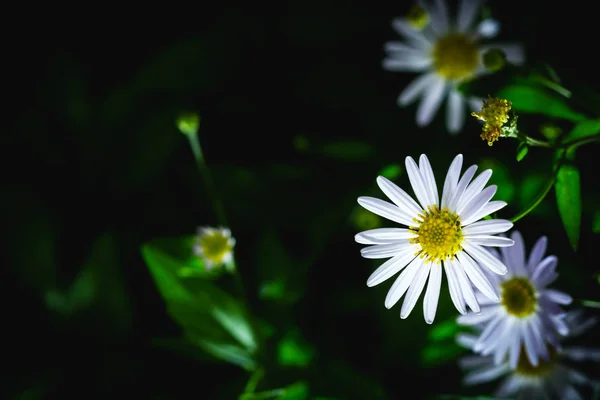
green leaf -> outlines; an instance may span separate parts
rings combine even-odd
[[[382,176],[392,181],[400,177],[402,173],[403,169],[399,164],[392,164],[385,167],[380,171],[378,175]]]
[[[490,185],[497,185],[497,190],[494,198],[498,200],[502,200],[510,203],[516,194],[515,184],[509,169],[503,163],[496,159],[486,158],[479,163],[481,170],[491,169],[493,172],[489,182]]]
[[[573,128],[562,140],[564,142],[587,137],[600,133],[600,120],[596,119],[594,120],[584,120],[577,123]]]
[[[358,161],[367,159],[374,154],[374,150],[373,146],[366,142],[357,140],[348,139],[346,140],[341,140],[327,143],[322,146],[322,151],[325,156],[346,161]]]
[[[558,210],[571,245],[574,251],[577,250],[580,231],[581,213],[581,209],[580,176],[577,167],[569,163],[561,166],[558,172],[555,186],[555,190]]]
[[[277,347],[278,361],[281,366],[305,367],[309,366],[314,356],[315,352],[314,348],[301,337],[300,332],[296,330],[293,330],[286,333],[282,339],[278,342]]]
[[[199,337],[190,334],[188,335],[190,342],[194,344],[215,357],[239,366],[247,370],[252,370],[256,369],[257,365],[252,354],[238,345],[226,342],[208,338]]]
[[[592,223],[592,231],[595,233],[600,233],[600,210],[599,210],[595,212],[594,215]]]
[[[536,113],[577,122],[586,119],[585,115],[571,109],[564,99],[556,96],[541,88],[522,84],[515,84],[502,88],[496,96],[511,101],[513,109],[524,113]]]
[[[421,365],[426,368],[436,366],[454,359],[459,355],[464,353],[465,349],[453,342],[447,343],[429,343],[421,350]]]
[[[516,159],[518,162],[522,161],[527,154],[528,152],[528,147],[526,143],[522,142],[518,145],[517,150]]]
[[[228,354],[241,355],[239,349],[234,351],[228,343],[232,338],[244,347],[244,354],[252,354],[257,348],[255,333],[250,324],[250,317],[243,303],[239,301],[204,277],[181,277],[180,271],[197,263],[192,252],[193,241],[188,237],[172,239],[159,239],[142,246],[142,254],[158,289],[166,303],[168,312],[175,322],[192,338],[195,344],[222,358]],[[229,355],[229,359],[243,360]],[[248,366],[246,361],[237,364]]]
[[[581,304],[586,307],[600,309],[600,301],[586,300],[580,300]]]
[[[455,317],[445,321],[440,322],[433,326],[428,335],[428,339],[433,342],[439,342],[454,338],[459,331],[461,327],[457,324]]]
[[[290,385],[285,388],[283,394],[277,399],[282,400],[305,400],[309,399],[309,388],[306,382],[297,382]]]

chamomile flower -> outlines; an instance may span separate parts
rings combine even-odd
[[[465,117],[465,103],[468,102],[472,111],[479,111],[482,100],[474,97],[466,98],[458,89],[458,85],[488,72],[483,63],[483,54],[490,49],[498,49],[503,51],[508,62],[519,64],[524,61],[524,53],[522,47],[516,44],[481,44],[480,40],[496,36],[499,30],[499,25],[495,20],[487,19],[477,23],[477,18],[482,0],[460,0],[456,21],[450,21],[446,0],[435,0],[433,5],[428,1],[419,1],[427,18],[419,18],[416,24],[414,17],[393,19],[392,27],[405,38],[405,42],[393,41],[384,44],[387,55],[383,62],[383,68],[389,71],[418,72],[422,74],[408,85],[400,94],[397,101],[400,106],[406,106],[421,98],[416,115],[417,126],[426,126],[431,122],[443,100],[447,97],[446,125],[450,133],[457,133],[463,128]]]
[[[235,238],[232,237],[229,228],[199,227],[194,247],[194,253],[202,259],[207,270],[220,266],[224,266],[230,269],[233,265],[233,249],[235,245]]]
[[[501,254],[494,254],[508,269],[508,273],[502,276],[488,274],[489,279],[500,294],[500,303],[491,303],[481,296],[481,313],[477,315],[472,313],[458,317],[458,324],[481,326],[482,331],[473,349],[483,355],[494,355],[496,361],[499,365],[508,356],[511,367],[516,369],[522,347],[531,365],[536,366],[543,360],[548,360],[552,357],[547,342],[555,347],[559,346],[559,335],[565,335],[569,332],[563,319],[565,315],[560,305],[569,305],[572,300],[570,296],[562,292],[547,288],[558,276],[555,270],[558,260],[552,255],[544,257],[547,245],[547,237],[538,238],[527,260],[524,242],[521,234],[516,230],[511,236],[515,244],[509,248],[501,248]]]
[[[510,221],[498,219],[479,221],[484,217],[504,207],[506,203],[502,201],[491,201],[497,189],[495,184],[484,188],[492,174],[492,170],[485,170],[474,179],[477,165],[470,166],[461,177],[463,158],[461,154],[455,157],[448,170],[440,200],[436,181],[429,160],[425,155],[420,155],[419,166],[411,157],[407,157],[405,164],[409,179],[418,203],[406,192],[381,175],[377,179],[378,186],[394,204],[372,197],[358,197],[358,203],[364,208],[382,217],[405,226],[407,228],[381,228],[369,230],[356,234],[355,239],[357,243],[370,245],[360,250],[363,258],[376,259],[390,258],[371,274],[366,283],[371,287],[377,285],[403,270],[390,289],[385,300],[385,306],[390,309],[406,293],[400,313],[400,318],[406,318],[414,307],[427,281],[428,285],[424,298],[424,315],[426,323],[432,323],[436,313],[442,279],[442,268],[447,276],[452,301],[460,313],[466,314],[465,302],[475,312],[481,311],[471,283],[493,301],[500,301],[497,292],[481,269],[487,269],[494,274],[504,274],[507,270],[505,265],[486,250],[486,246],[511,246],[514,240],[493,235],[509,230],[513,225]]]
[[[597,322],[597,318],[584,318],[582,310],[573,310],[566,314],[564,321],[569,328],[569,335],[560,338],[564,345],[560,348],[550,347],[548,360],[542,361],[536,365],[532,365],[523,351],[520,352],[516,366],[511,366],[507,358],[500,364],[495,364],[493,356],[484,356],[479,354],[462,357],[459,361],[459,366],[467,372],[463,380],[466,385],[474,385],[494,381],[503,377],[503,381],[493,395],[499,398],[515,398],[519,400],[554,400],[582,400],[581,389],[590,388],[599,384],[576,369],[576,363],[586,361],[600,362],[600,348],[591,348],[570,346],[564,342],[585,332]],[[473,349],[477,341],[477,336],[461,334],[458,339],[460,344],[468,348]]]

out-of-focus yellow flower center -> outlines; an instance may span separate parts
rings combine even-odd
[[[440,209],[435,205],[422,212],[418,217],[413,220],[420,225],[409,229],[418,236],[408,240],[413,244],[420,244],[421,248],[419,256],[430,262],[438,263],[447,259],[453,259],[457,252],[463,249],[461,245],[463,238],[460,219],[456,213],[450,212],[447,208]]]
[[[524,318],[534,313],[536,309],[537,302],[535,289],[529,280],[523,277],[516,277],[501,284],[502,293],[501,298],[501,303],[509,314],[513,315],[519,318]]]
[[[505,99],[493,98],[490,96],[488,100],[483,101],[481,112],[472,112],[471,115],[485,122],[482,129],[481,138],[487,141],[489,146],[492,146],[495,141],[497,141],[502,132],[502,128],[508,121],[510,117],[509,112],[512,106],[511,102]]]
[[[471,39],[466,36],[459,33],[451,33],[438,39],[433,49],[433,61],[435,69],[439,75],[449,80],[455,80],[467,78],[473,74],[479,62],[479,51],[476,43]]]
[[[216,232],[209,234],[205,235],[200,238],[200,244],[203,254],[207,259],[216,264],[223,262],[224,257],[230,252],[232,251],[232,246],[231,246],[229,238],[225,236],[220,232]]]
[[[423,29],[427,25],[429,21],[429,16],[423,7],[419,4],[414,4],[412,8],[411,8],[406,16],[407,21],[414,29],[419,30]]]
[[[530,361],[524,348],[521,346],[520,354],[517,366],[515,372],[516,373],[522,376],[529,377],[537,377],[544,376],[553,369],[556,364],[558,359],[557,354],[555,350],[552,346],[548,346],[549,348],[549,360],[539,359],[537,366],[533,366]]]

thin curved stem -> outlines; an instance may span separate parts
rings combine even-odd
[[[546,184],[546,185],[541,193],[538,196],[532,203],[531,205],[526,208],[510,219],[513,223],[519,220],[528,214],[540,204],[544,199],[548,193],[552,188],[556,180],[556,175],[554,172],[551,177]]]

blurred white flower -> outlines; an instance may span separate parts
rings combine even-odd
[[[600,348],[592,348],[569,346],[565,343],[562,348],[550,347],[550,356],[548,360],[542,361],[535,366],[530,363],[524,352],[520,353],[516,367],[511,367],[507,358],[499,365],[495,363],[493,356],[473,355],[463,357],[459,361],[459,366],[467,372],[463,380],[466,385],[476,385],[504,378],[502,382],[493,395],[499,398],[513,398],[525,400],[584,400],[579,391],[587,386],[591,390],[599,384],[576,369],[577,362],[588,361],[600,362]],[[584,332],[597,323],[597,318],[584,318],[582,310],[573,310],[566,314],[564,321],[569,328],[569,335],[560,338],[563,342]],[[476,336],[461,334],[458,338],[459,343],[468,348],[473,349],[477,340]]]
[[[417,72],[422,73],[402,91],[397,102],[401,107],[413,103],[419,96],[421,100],[417,109],[416,122],[418,126],[426,126],[431,122],[443,100],[447,97],[446,125],[450,133],[457,133],[463,128],[466,113],[464,103],[469,102],[471,111],[479,111],[482,98],[469,97],[468,99],[457,89],[458,85],[488,72],[483,63],[483,53],[493,48],[504,51],[508,62],[519,64],[524,61],[524,52],[522,46],[515,44],[480,44],[482,39],[495,37],[499,31],[499,22],[489,19],[477,23],[477,17],[483,0],[459,0],[457,20],[451,21],[445,0],[435,0],[434,4],[424,0],[419,2],[427,18],[397,18],[393,20],[392,26],[406,41],[392,41],[385,44],[387,56],[383,61],[383,68],[388,71]]]
[[[194,247],[194,253],[202,259],[207,271],[219,266],[224,266],[229,269],[233,268],[233,249],[235,245],[235,238],[232,237],[229,228],[199,227]]]
[[[445,271],[453,303],[462,314],[466,314],[465,301],[474,312],[481,311],[470,282],[492,301],[500,301],[497,292],[481,269],[487,269],[497,274],[504,274],[507,270],[506,266],[486,250],[486,246],[512,246],[513,240],[492,235],[509,230],[513,225],[510,221],[498,219],[479,221],[486,216],[504,207],[506,203],[502,201],[490,201],[496,192],[495,184],[484,188],[493,173],[488,168],[472,180],[477,169],[476,165],[469,167],[461,177],[462,155],[456,156],[448,169],[440,201],[437,185],[429,160],[424,154],[420,156],[419,165],[410,157],[406,157],[406,170],[418,203],[406,192],[384,177],[380,176],[376,180],[380,188],[394,204],[373,197],[358,197],[358,204],[379,216],[409,227],[405,228],[382,228],[364,231],[354,236],[357,243],[371,245],[361,250],[361,256],[371,259],[390,258],[371,274],[367,281],[368,287],[377,285],[404,269],[390,289],[385,300],[385,306],[390,309],[406,293],[400,314],[400,318],[406,318],[414,307],[428,279],[428,285],[424,298],[424,315],[426,323],[432,323],[436,313],[442,278],[442,267]]]
[[[458,317],[458,324],[477,326],[481,331],[473,350],[484,355],[494,355],[494,359],[497,364],[503,363],[508,354],[510,367],[516,368],[520,352],[523,348],[527,357],[533,366],[537,366],[541,360],[549,360],[551,356],[547,344],[559,348],[559,335],[567,335],[568,329],[563,319],[566,314],[560,306],[570,304],[572,300],[570,296],[562,292],[547,288],[558,276],[556,272],[557,258],[553,255],[544,257],[547,245],[547,237],[538,238],[527,260],[524,242],[521,234],[517,230],[510,235],[515,244],[509,248],[501,248],[501,255],[492,250],[493,254],[507,266],[508,274],[501,276],[488,274],[489,279],[500,294],[500,303],[492,303],[480,295],[481,314],[469,314]]]

